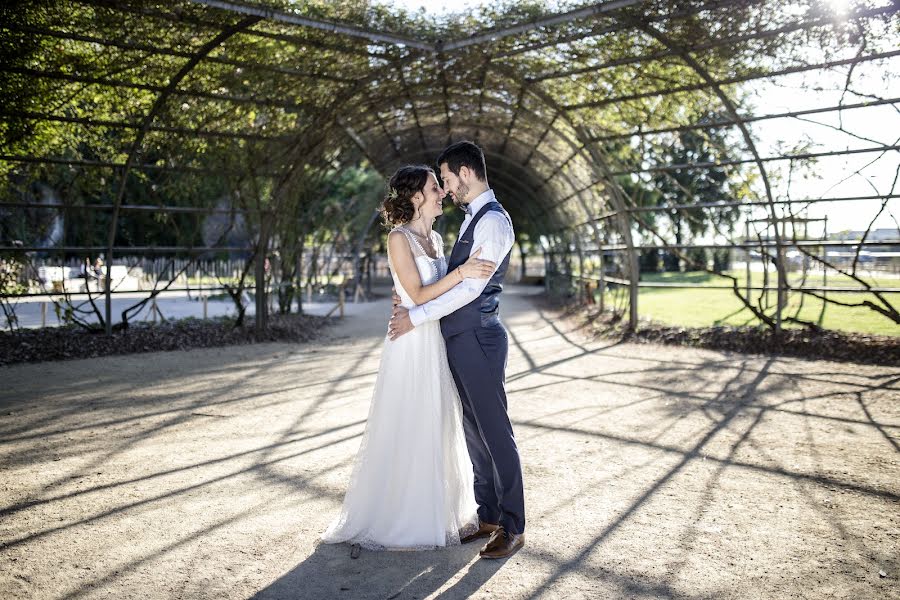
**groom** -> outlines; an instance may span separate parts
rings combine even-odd
[[[465,542],[490,537],[479,553],[482,558],[506,558],[523,547],[525,522],[522,472],[517,448],[508,414],[504,382],[508,347],[507,333],[499,318],[499,299],[515,236],[509,215],[495,198],[487,180],[484,155],[477,145],[468,141],[461,141],[447,147],[437,159],[444,187],[456,205],[467,212],[449,259],[448,272],[463,264],[475,249],[482,248],[481,259],[494,262],[499,266],[489,279],[466,279],[442,296],[408,311],[399,305],[394,307],[389,336],[393,340],[425,322],[439,319],[446,346],[449,365],[460,395],[467,446],[474,470],[475,496],[478,505],[479,529],[461,540]]]

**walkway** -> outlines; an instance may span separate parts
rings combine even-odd
[[[476,544],[433,552],[364,553],[353,561],[346,546],[318,545],[317,537],[338,509],[363,428],[383,340],[388,301],[364,305],[317,344],[263,344],[0,368],[0,587],[3,598],[400,598],[900,598],[900,369],[656,346],[587,342],[543,307],[530,288],[512,288],[503,297],[512,346],[508,371],[510,407],[525,469],[528,526],[526,548],[506,562],[478,561]]]

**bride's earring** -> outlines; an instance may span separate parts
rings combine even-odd
[[[412,221],[418,220],[421,216],[421,209],[424,204],[425,199],[423,194],[422,201],[417,204],[414,196],[412,199],[414,207],[414,213]]]

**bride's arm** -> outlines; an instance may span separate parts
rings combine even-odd
[[[432,284],[423,286],[419,274],[408,240],[402,232],[395,231],[388,234],[388,244],[392,262],[401,284],[415,304],[419,305],[439,297],[463,281],[464,278],[485,279],[491,276],[495,270],[496,264],[492,262],[478,259],[481,249],[476,250],[464,264],[450,272],[443,278]]]

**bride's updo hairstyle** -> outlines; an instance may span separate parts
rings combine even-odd
[[[415,207],[411,198],[418,192],[422,191],[427,183],[430,176],[434,176],[434,170],[424,165],[408,165],[400,168],[392,175],[388,183],[387,192],[382,205],[382,214],[386,226],[390,227],[404,224],[412,220],[415,213]]]

